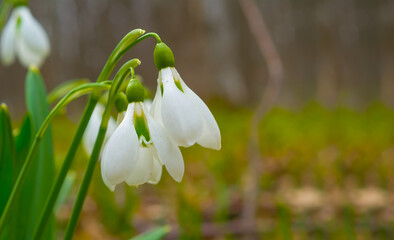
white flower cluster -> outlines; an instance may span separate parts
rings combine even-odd
[[[113,191],[117,184],[124,182],[131,186],[136,186],[146,183],[157,184],[161,177],[163,164],[175,181],[181,182],[184,172],[184,162],[179,146],[188,147],[196,143],[204,147],[219,150],[221,146],[221,138],[218,126],[211,112],[205,104],[183,81],[174,67],[166,67],[159,71],[157,92],[149,110],[143,101],[130,102],[123,119],[109,138],[103,150],[101,162],[101,172],[105,184]],[[99,120],[103,111],[96,111],[89,124],[89,135],[93,133],[96,138],[99,127]],[[85,138],[90,140],[88,144],[85,140],[86,149],[91,149],[94,142],[90,136]]]
[[[47,34],[43,28],[39,23],[32,15],[28,7],[24,6],[19,6],[14,9],[9,20],[5,26],[1,38],[1,59],[4,65],[11,65],[15,60],[15,56],[17,56],[21,64],[27,68],[33,65],[37,67],[40,67],[50,52],[50,46]]]
[[[163,164],[175,181],[181,182],[184,172],[184,162],[179,146],[188,147],[197,143],[204,147],[219,150],[221,146],[221,138],[218,126],[211,112],[205,104],[184,82],[174,67],[175,61],[171,49],[161,41],[156,45],[154,54],[155,64],[159,71],[158,84],[155,97],[149,109],[143,101],[143,91],[137,86],[132,92],[131,100],[125,103],[126,113],[120,113],[119,116],[124,116],[122,121],[118,124],[111,118],[109,122],[103,148],[101,166],[102,176],[105,184],[113,191],[116,185],[123,182],[133,186],[137,186],[147,182],[155,184],[160,180]],[[16,56],[24,67],[29,67],[33,65],[40,67],[50,52],[50,45],[46,32],[33,16],[27,6],[19,6],[14,8],[9,20],[5,26],[1,38],[1,57],[3,64],[8,65],[13,63]],[[83,139],[86,150],[90,154],[93,149],[99,130],[105,106],[99,104],[94,111],[88,125]]]

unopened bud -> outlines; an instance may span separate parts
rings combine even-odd
[[[144,86],[136,79],[132,79],[129,83],[126,89],[126,91],[127,99],[129,103],[136,102],[142,102],[144,99],[144,91],[145,93]]]
[[[174,67],[175,63],[174,55],[173,54],[170,48],[164,43],[157,43],[154,52],[154,62],[158,70],[169,67]]]
[[[122,92],[121,92],[117,94],[115,101],[115,106],[117,110],[119,113],[123,112],[127,110],[128,102],[126,94]]]

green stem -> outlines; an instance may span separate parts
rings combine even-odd
[[[44,231],[57,199],[59,193],[63,184],[65,178],[75,156],[77,149],[82,138],[89,121],[91,115],[94,109],[97,102],[97,99],[91,96],[90,97],[78,127],[73,139],[71,145],[64,161],[62,167],[54,185],[52,187],[49,197],[46,202],[44,209],[39,219],[38,223],[39,223],[33,235],[33,239],[39,240],[42,235]]]
[[[154,33],[155,32],[151,32],[146,34],[145,34],[137,39],[131,44],[125,47],[121,50],[119,54],[122,55],[126,52],[131,48],[140,42],[149,37],[153,37],[155,38],[157,43],[161,43],[162,42],[161,39],[158,34]]]
[[[51,189],[50,195],[46,202],[43,213],[42,213],[38,224],[33,236],[33,239],[40,239],[42,235],[57,199],[59,193],[65,179],[67,173],[75,156],[78,147],[81,141],[87,125],[93,110],[97,102],[98,101],[91,96],[87,106],[85,110],[80,123],[69,150],[67,154],[58,177],[57,177],[55,185]],[[115,48],[108,59],[101,72],[96,82],[106,83],[116,64],[125,53],[124,48],[129,49],[136,44],[133,44],[139,36],[145,32],[139,28],[128,33],[119,43]],[[134,62],[131,66],[136,66]],[[140,64],[139,60],[137,65]]]
[[[72,239],[79,216],[79,214],[82,208],[89,186],[100,152],[105,136],[107,128],[103,128],[101,127],[96,140],[89,162],[80,188],[77,197],[73,210],[72,214],[67,227],[64,239]]]
[[[88,105],[85,109],[83,116],[67,155],[55,184],[51,190],[50,196],[45,205],[44,211],[41,216],[37,227],[34,234],[34,239],[40,239],[42,234],[45,229],[47,222],[52,211],[65,178],[76,152],[78,146],[81,140],[86,127],[82,125],[86,120],[86,125],[89,120],[92,112],[88,111],[88,107],[94,109],[97,102],[92,103],[89,101]],[[160,37],[155,33],[149,33],[141,36],[145,31],[138,29],[130,32],[122,39],[111,54],[101,72],[96,82],[100,82],[104,83],[108,79],[116,64],[125,53],[131,48],[143,40],[151,36],[156,38],[157,42],[161,42]],[[75,221],[76,222],[79,215],[79,212]],[[83,205],[84,198],[83,197],[82,203]],[[116,87],[119,89],[120,85]],[[134,67],[137,66],[133,64]]]
[[[137,29],[130,31],[118,44],[112,52],[106,63],[103,68],[97,80],[97,82],[107,81],[109,77],[116,65],[116,64],[124,54],[126,52],[133,46],[137,44],[139,42],[141,42],[137,40],[142,37],[140,36],[145,33],[145,31],[141,29]]]
[[[66,229],[64,240],[71,240],[74,233],[83,204],[86,197],[87,193],[94,171],[97,162],[99,157],[104,140],[113,105],[117,94],[123,82],[130,73],[129,68],[134,68],[140,64],[140,61],[137,59],[133,59],[122,66],[116,75],[113,83],[109,92],[108,101],[105,109],[103,115],[98,135],[91,155],[89,161],[87,168],[84,175],[70,219]]]
[[[83,95],[80,93],[88,93],[110,88],[109,86],[104,84],[94,83],[85,84],[71,91],[59,101],[59,102],[52,110],[46,118],[37,133],[30,148],[26,159],[15,183],[12,191],[2,214],[0,220],[0,234],[4,231],[5,224],[8,220],[10,216],[11,211],[16,201],[15,200],[19,193],[21,189],[23,183],[26,177],[31,165],[33,157],[37,150],[40,142],[47,128],[55,115],[65,106],[71,101],[77,97]]]

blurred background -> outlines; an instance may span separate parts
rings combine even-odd
[[[41,70],[48,91],[66,80],[83,77],[95,81],[108,57],[120,39],[133,28],[140,28],[158,33],[174,52],[177,68],[183,79],[208,105],[216,118],[222,133],[222,150],[217,152],[196,146],[183,150],[186,169],[185,177],[181,184],[176,183],[165,173],[158,186],[144,185],[138,188],[119,186],[113,194],[103,185],[98,168],[81,216],[75,239],[126,239],[155,226],[171,225],[170,239],[394,239],[394,0],[188,0],[149,1],[125,0],[48,1],[30,0],[30,8],[49,34],[52,52]],[[25,113],[24,84],[26,70],[17,63],[9,67],[0,66],[0,102],[6,102],[14,119],[21,119]],[[86,100],[86,98],[71,105],[65,114],[57,117],[52,127],[55,143],[56,165],[60,167],[69,145]],[[156,87],[157,71],[153,63],[154,39],[143,42],[129,52],[123,60],[138,57],[143,63],[136,71],[144,78],[144,83],[154,94]],[[60,229],[65,228],[87,160],[86,154],[82,148],[74,165],[77,180],[65,205],[56,213]]]

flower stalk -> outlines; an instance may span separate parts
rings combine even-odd
[[[114,81],[112,85],[109,93],[108,100],[103,116],[99,132],[86,170],[77,197],[70,219],[66,229],[64,240],[72,239],[83,204],[86,197],[87,193],[93,174],[95,167],[99,157],[104,140],[107,128],[108,123],[111,115],[110,114],[120,87],[125,79],[126,79],[130,72],[128,72],[129,68],[134,68],[140,64],[139,59],[135,59],[130,61],[123,65],[116,75]]]
[[[89,100],[83,114],[79,125],[63,164],[60,172],[52,189],[49,197],[45,205],[43,213],[38,221],[38,224],[32,239],[40,239],[43,232],[44,232],[47,222],[52,211],[65,178],[74,158],[78,147],[81,141],[94,109],[98,101],[98,97],[96,94],[92,94],[89,98]],[[130,32],[120,41],[111,54],[103,68],[96,82],[102,83],[107,82],[115,66],[124,54],[134,46],[143,40],[149,37],[154,37],[158,43],[162,41],[156,33],[148,33],[142,36],[141,36],[146,31],[139,29],[135,29]],[[121,85],[116,87],[119,89]],[[127,69],[123,69],[124,72]]]

